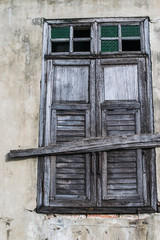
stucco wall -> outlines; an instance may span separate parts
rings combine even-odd
[[[160,133],[160,126],[159,122],[160,110],[160,4],[159,0],[71,0],[0,0],[0,104],[0,209],[0,240],[69,240],[73,239],[78,240],[98,239],[115,240],[158,240],[160,235],[160,214],[133,216],[64,216],[60,215],[56,216],[46,216],[41,214],[37,214],[33,211],[36,206],[36,186],[37,160],[31,159],[21,161],[7,162],[8,157],[7,153],[12,149],[37,147],[38,143],[39,111],[41,70],[42,52],[42,36],[43,28],[41,18],[72,18],[95,17],[119,17],[150,16],[150,32],[153,75],[153,89],[155,121],[155,131]],[[160,201],[160,151],[157,151],[157,169],[158,197]]]

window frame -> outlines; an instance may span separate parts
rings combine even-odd
[[[149,29],[148,18],[96,18],[92,19],[80,19],[46,20],[44,22],[43,45],[42,74],[41,85],[40,117],[39,132],[39,147],[48,146],[50,141],[49,137],[46,133],[46,129],[50,129],[50,123],[46,119],[46,114],[50,115],[49,110],[51,104],[50,99],[51,98],[50,94],[46,94],[48,89],[52,87],[49,85],[47,86],[48,79],[47,78],[47,74],[51,65],[51,59],[73,59],[77,57],[80,58],[94,59],[99,58],[112,58],[117,57],[118,59],[123,58],[145,57],[146,61],[146,65],[147,77],[147,95],[149,100],[148,107],[149,105],[148,112],[150,116],[150,132],[153,133],[154,131],[153,120],[153,107],[152,92],[151,69],[151,59],[149,39]],[[155,153],[155,151],[153,148],[151,155],[152,160],[150,162],[150,190],[151,202],[150,207],[142,208],[133,207],[131,208],[99,208],[95,209],[91,208],[79,209],[71,209],[67,208],[59,209],[60,208],[55,209],[49,206],[45,206],[45,204],[49,204],[47,198],[50,190],[50,186],[46,184],[44,186],[44,181],[49,182],[50,175],[49,162],[48,157],[39,157],[38,164],[38,178],[37,201],[37,212],[42,213],[110,213],[126,213],[149,212],[154,212],[157,208],[156,185]],[[98,48],[100,40],[98,42],[98,35],[100,32],[98,25],[102,24],[102,25],[106,24],[111,25],[112,23],[117,24],[135,24],[140,23],[141,33],[141,52],[128,52],[100,53],[100,47]],[[73,52],[72,54],[64,53],[51,53],[50,33],[50,29],[54,24],[63,26],[75,24],[77,26],[82,24],[86,25],[93,24],[91,32],[91,38],[95,39],[91,45],[91,54],[86,53],[82,52],[81,53]],[[48,171],[48,177],[44,177],[44,171]],[[46,196],[43,195],[45,189],[47,189],[47,193]],[[50,62],[47,67],[47,61]],[[45,158],[45,161],[41,160]]]

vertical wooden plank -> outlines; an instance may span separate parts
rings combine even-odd
[[[136,122],[136,134],[140,134],[141,132],[141,126],[140,113],[140,109],[136,109],[135,112],[135,116],[136,120],[135,118]]]
[[[53,199],[55,199],[56,191],[56,156],[51,156],[51,160],[50,165],[51,170],[50,170],[51,172],[50,177],[51,175],[50,188],[50,194],[51,192],[50,197]],[[52,110],[52,114],[51,127],[51,141],[53,144],[56,143],[57,127],[57,115],[56,110]]]
[[[119,48],[119,52],[122,52],[122,44],[121,31],[121,24],[119,24],[118,27],[118,33],[119,39],[118,37]]]
[[[143,53],[145,53],[145,44],[144,39],[145,41],[144,37],[145,39],[144,32],[144,27],[143,20],[140,24],[140,33],[141,39],[140,37],[141,51]]]
[[[102,200],[108,199],[107,198],[107,152],[103,152],[102,155],[102,161],[101,159],[102,163]]]
[[[47,82],[46,67],[47,65],[45,59],[43,58],[42,61],[42,71],[41,88],[40,106],[40,115],[39,132],[39,145],[41,148],[44,144],[44,140],[43,138],[44,134],[45,114],[45,110],[46,92],[46,80]],[[48,42],[48,25],[45,21],[44,23],[43,40],[43,56],[46,54],[47,54]]]
[[[100,54],[101,50],[101,26],[99,23],[97,27],[97,34],[98,38],[97,42],[98,40],[97,45],[97,54]]]
[[[142,166],[142,151],[143,150],[139,149],[137,151],[137,186],[138,194],[140,197],[142,201],[142,196],[144,199],[143,192],[143,191],[145,187],[145,185],[144,181],[142,185],[142,175],[143,171]]]
[[[139,59],[138,66],[138,74],[139,90],[139,97],[141,105],[141,133],[147,133],[149,132],[148,119],[149,117],[147,111],[148,106],[148,102],[146,90],[146,86],[145,63],[145,59],[141,58],[143,59]]]
[[[45,146],[47,146],[50,144],[51,140],[51,112],[52,96],[53,82],[53,72],[52,61],[50,60],[49,59],[47,68],[48,76],[47,82],[46,99],[46,113],[45,130]],[[45,158],[44,165],[44,189],[45,187],[44,196],[44,202],[45,206],[47,206],[49,205],[50,191],[50,157],[46,156]]]
[[[91,121],[90,123],[91,127],[90,125],[91,129],[91,137],[95,137],[96,136],[96,132],[95,127],[96,129],[95,122],[95,60],[91,60],[90,69],[90,102],[91,106],[90,117],[91,118],[90,121]]]
[[[97,196],[96,198],[97,194],[97,183],[96,179],[97,181],[96,174],[96,153],[92,153],[91,164],[91,184],[92,182],[91,187],[91,196],[92,194],[91,201],[92,205],[94,208],[97,204]]]
[[[42,59],[42,71],[41,86],[40,105],[40,111],[39,130],[39,147],[45,146],[44,145],[44,138],[45,120],[45,108],[46,94],[45,96],[46,90],[46,82],[47,78],[46,71],[46,62],[44,58],[44,57]],[[40,157],[38,160],[38,170],[37,177],[38,175],[37,182],[37,209],[41,207],[43,204],[43,198],[42,194],[44,181],[43,176],[44,161],[40,160],[42,159]],[[48,46],[48,25],[45,21],[44,23],[43,36],[43,56],[47,54]]]
[[[90,179],[91,181],[90,176],[90,171],[91,173],[90,165],[90,155],[88,154],[86,154],[86,161],[85,159],[86,163],[86,196],[89,201],[91,198],[91,193],[90,195],[91,192]]]
[[[149,27],[149,23],[148,18],[144,20],[144,35],[145,47],[145,51],[148,55],[148,57],[146,60],[147,78],[147,94],[149,102],[149,112],[150,120],[149,118],[150,132],[153,133],[154,131],[154,117],[153,112],[154,114],[153,107],[153,102],[152,83],[152,69],[150,45],[150,40],[149,38],[150,34]],[[151,186],[150,184],[151,192],[151,205],[152,207],[156,212],[157,208],[157,192],[156,173],[156,168],[155,153],[155,149],[152,149],[150,155],[151,153],[150,170],[150,180]]]
[[[155,149],[153,149],[149,152],[151,152],[150,170],[150,181],[151,197],[151,206],[156,212],[157,210],[157,189],[156,174],[156,163],[155,159],[156,159],[155,153]]]
[[[91,48],[92,46],[91,50],[92,48],[92,52],[95,56],[98,52],[98,38],[99,40],[98,35],[98,31],[97,22],[94,22],[91,28],[91,31],[92,35],[91,33],[92,41]]]
[[[103,86],[103,70],[101,64],[101,60],[99,59],[97,60],[96,61],[96,125],[97,137],[100,137],[101,135],[101,109],[100,105],[103,101],[104,97]]]
[[[89,138],[90,136],[91,129],[90,122],[90,110],[86,110],[85,119],[86,125],[85,126],[86,130],[85,128],[86,132],[86,138]]]
[[[73,26],[70,26],[70,50],[69,50],[71,54],[73,51]]]

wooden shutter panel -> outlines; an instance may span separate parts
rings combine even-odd
[[[130,135],[144,133],[144,129],[143,127],[145,116],[144,111],[145,113],[145,79],[144,74],[145,64],[144,60],[131,59],[118,61],[119,60],[99,60],[97,66],[97,70],[99,73],[98,87],[100,95],[98,97],[100,100],[98,104],[101,111],[99,111],[99,128],[102,136],[115,136]],[[145,199],[146,189],[144,191],[144,185],[146,186],[147,179],[144,179],[143,170],[143,163],[142,150],[125,150],[117,150],[105,152],[101,154],[101,163],[100,181],[99,187],[101,187],[101,193],[99,190],[99,206],[108,207],[131,207],[147,205],[150,200]]]
[[[56,60],[53,63],[53,97],[52,110],[51,133],[51,143],[63,143],[90,137],[91,135],[91,112],[92,104],[89,97],[90,89],[90,80],[92,83],[92,76],[90,66],[90,60],[64,60],[66,61]],[[91,158],[90,154],[75,154],[73,155],[51,156],[51,189],[50,202],[51,206],[72,207],[83,207],[91,206]]]
[[[102,168],[102,197],[103,201],[108,200],[107,204],[112,206],[113,202],[109,200],[119,200],[116,202],[114,202],[114,206],[120,206],[122,200],[126,199],[125,201],[125,205],[135,204],[139,205],[143,205],[142,198],[142,165],[141,150],[116,150],[103,153]],[[114,110],[103,110],[105,118],[102,124],[106,124],[103,127],[103,135],[110,136],[117,135],[117,136],[138,134],[140,126],[140,109],[127,109],[123,108],[123,103],[121,103],[121,109],[119,105],[117,110],[114,103]],[[134,105],[132,102],[132,107]]]

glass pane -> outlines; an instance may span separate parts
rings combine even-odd
[[[52,52],[69,52],[69,42],[52,42]]]
[[[137,71],[137,65],[116,65],[114,66],[105,66],[104,69],[104,80],[105,96],[105,100],[137,100],[138,98],[138,90]]]
[[[75,27],[74,30],[74,38],[83,38],[90,37],[90,27]]]
[[[101,52],[118,52],[119,50],[118,45],[118,41],[116,40],[108,40],[104,41],[101,41]]]
[[[129,25],[131,26],[127,25],[122,26],[124,25],[121,26],[122,37],[139,37],[140,35],[140,26],[138,25]]]
[[[90,41],[85,41],[83,42],[74,42],[74,50],[72,51],[77,52],[90,52]]]
[[[118,26],[102,26],[101,29],[101,37],[118,37]]]
[[[53,27],[51,30],[51,37],[52,39],[59,38],[69,38],[70,36],[70,28],[68,27]]]
[[[122,51],[141,51],[140,42],[140,40],[122,40]]]

